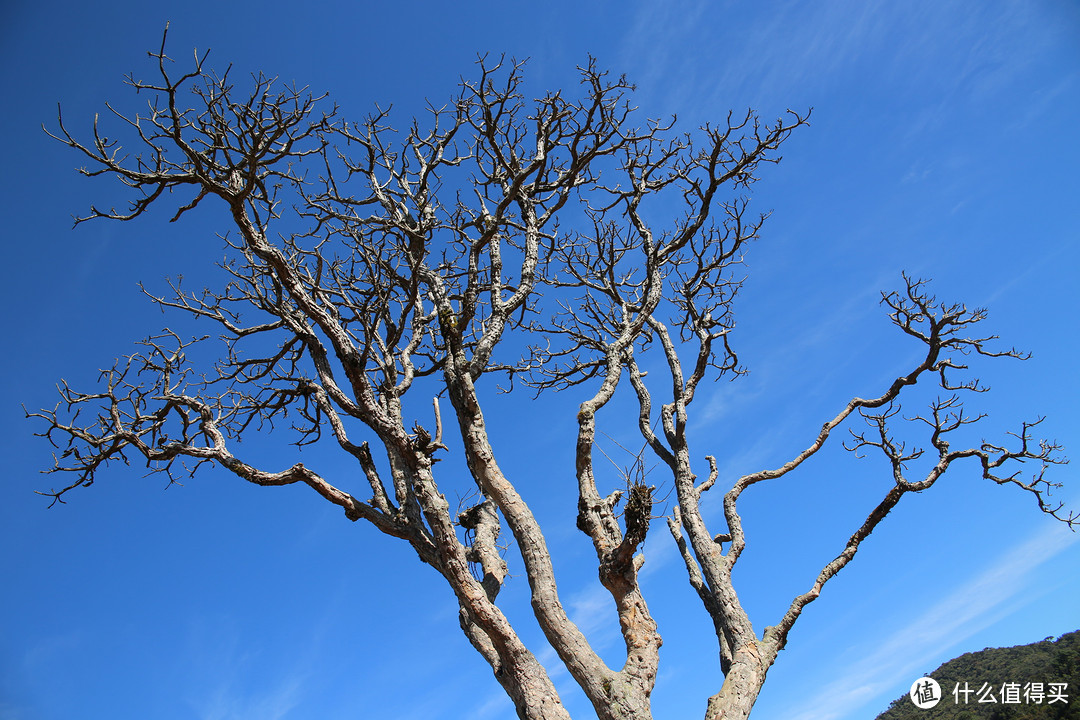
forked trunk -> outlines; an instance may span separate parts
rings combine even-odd
[[[744,720],[748,718],[762,686],[770,663],[766,662],[761,656],[761,650],[757,644],[753,644],[736,649],[731,667],[719,692],[708,699],[705,720]]]

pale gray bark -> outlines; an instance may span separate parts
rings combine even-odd
[[[648,449],[669,471],[677,496],[668,522],[691,583],[716,632],[720,658],[716,687],[703,689],[706,718],[746,718],[795,620],[905,494],[930,488],[955,461],[978,460],[985,478],[1032,492],[1043,510],[1071,524],[1075,518],[1044,502],[1049,483],[1039,473],[1029,482],[1005,467],[1017,462],[1058,463],[1057,446],[1032,440],[1024,424],[1015,450],[989,444],[956,450],[947,442],[951,432],[975,420],[962,415],[961,394],[982,388],[950,380],[964,354],[993,355],[986,338],[964,336],[984,313],[936,303],[919,280],[883,297],[899,330],[927,347],[924,359],[874,399],[855,398],[822,427],[814,442],[782,467],[727,481],[722,532],[710,527],[700,508],[701,494],[723,482],[711,455],[708,478],[699,484],[685,427],[700,381],[742,372],[730,341],[740,258],[765,218],[748,216],[745,191],[805,116],[793,112],[767,126],[750,113],[691,135],[673,134],[672,123],[639,120],[628,104],[629,85],[586,65],[578,101],[555,91],[530,102],[523,96],[521,67],[480,59],[478,81],[464,82],[456,98],[397,134],[381,109],[359,124],[342,121],[317,98],[259,76],[247,94],[205,69],[205,55],[186,75],[172,76],[162,41],[157,82],[129,81],[153,97],[147,114],[127,119],[131,150],[99,134],[81,143],[60,122],[58,138],[86,156],[89,175],[115,175],[137,192],[128,212],[92,209],[90,217],[131,220],[177,191],[189,191],[174,220],[211,197],[231,212],[226,288],[152,298],[161,306],[216,323],[228,349],[216,366],[195,368],[187,357],[196,343],[168,330],[103,375],[102,388],[86,394],[63,386],[61,406],[31,415],[47,421],[46,437],[64,448],[54,471],[70,474],[70,484],[46,494],[61,502],[73,488],[90,485],[109,463],[138,457],[170,477],[212,464],[258,485],[306,484],[348,516],[405,541],[455,592],[463,633],[486,661],[524,719],[569,718],[551,679],[496,603],[508,570],[499,541],[505,522],[529,584],[534,614],[545,637],[602,720],[645,720],[658,670],[662,640],[639,583],[640,550],[654,518],[653,487],[628,472],[624,489],[602,491],[594,463],[599,413],[622,388],[638,399],[638,427]],[[748,542],[737,508],[743,491],[796,470],[856,412],[869,424],[849,449],[882,452],[893,467],[892,485],[843,548],[776,623],[757,633],[736,595],[731,572]],[[621,668],[606,665],[564,609],[544,534],[515,481],[499,466],[476,385],[491,373],[539,390],[583,390],[576,420],[577,525],[594,546],[600,583],[610,593],[626,647]],[[301,462],[274,472],[238,455],[237,440],[287,417],[302,443],[332,442],[355,460],[366,487],[361,498]],[[927,375],[950,394],[919,418],[939,459],[923,479],[908,479],[905,468],[923,451],[909,451],[891,435],[902,391]],[[474,502],[453,511],[440,488],[444,460],[472,479]],[[437,395],[429,415],[410,417],[402,401],[409,393]],[[656,196],[682,205],[666,225],[658,225],[649,205]],[[463,458],[449,453],[441,407],[452,411]],[[523,359],[507,359],[498,350],[510,334],[530,343]],[[657,352],[668,376],[647,380],[638,358]],[[585,219],[584,227],[559,227],[561,217]]]

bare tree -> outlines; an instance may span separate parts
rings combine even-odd
[[[381,110],[353,124],[319,98],[258,74],[244,89],[207,69],[203,54],[186,74],[174,74],[162,40],[155,82],[128,81],[151,99],[145,112],[122,119],[134,151],[95,130],[88,143],[75,138],[60,119],[57,138],[86,156],[85,175],[115,175],[135,192],[127,211],[92,209],[88,218],[132,219],[180,194],[173,220],[208,201],[225,204],[231,217],[225,287],[191,294],[177,283],[157,304],[216,325],[226,348],[215,364],[191,361],[199,341],[168,330],[102,374],[101,388],[87,394],[63,385],[58,408],[30,414],[49,425],[42,434],[62,450],[54,470],[70,480],[46,494],[61,502],[72,489],[91,485],[108,464],[138,459],[171,479],[211,464],[257,485],[305,484],[345,513],[405,542],[450,585],[458,602],[461,628],[512,700],[521,719],[569,718],[548,673],[499,608],[498,596],[507,574],[499,533],[508,527],[530,588],[532,608],[547,640],[603,720],[648,719],[662,641],[639,584],[643,543],[654,519],[654,488],[633,472],[622,489],[602,489],[594,467],[598,413],[622,386],[637,401],[639,434],[675,489],[667,524],[698,597],[716,629],[721,673],[707,700],[706,718],[746,718],[795,621],[905,494],[930,489],[954,462],[971,460],[988,480],[1027,490],[1044,511],[1072,525],[1076,517],[1049,503],[1045,467],[1064,461],[1056,444],[1032,438],[1033,423],[1022,424],[1012,444],[953,448],[953,432],[980,418],[965,415],[961,398],[983,387],[957,378],[966,356],[1021,357],[1016,350],[997,351],[975,327],[986,313],[934,300],[923,281],[906,278],[903,290],[882,295],[893,324],[923,347],[922,359],[874,398],[854,398],[822,426],[814,442],[778,468],[724,481],[711,454],[706,478],[699,481],[687,435],[688,415],[702,380],[742,373],[730,340],[741,256],[765,218],[749,214],[745,192],[806,115],[792,111],[768,125],[749,112],[683,135],[669,122],[637,119],[627,82],[586,64],[576,100],[558,90],[530,102],[522,91],[522,64],[480,58],[476,81],[462,81],[459,94],[398,133]],[[738,503],[749,487],[785,476],[821,450],[853,414],[866,421],[847,449],[884,454],[893,471],[887,491],[843,547],[773,625],[755,631],[736,593],[731,574],[747,544]],[[495,373],[511,392],[580,392],[576,441],[577,526],[593,542],[600,581],[614,601],[626,650],[621,669],[604,662],[563,608],[545,538],[518,485],[502,471],[485,423],[477,385]],[[237,440],[287,419],[299,445],[333,442],[356,461],[361,489],[349,475],[329,477],[298,462],[284,469],[267,468],[237,451]],[[927,376],[945,393],[912,422],[925,429],[931,462],[926,473],[909,478],[909,465],[924,453],[895,439],[902,393]],[[452,512],[439,481],[457,460],[471,476],[475,503]],[[726,488],[720,529],[703,517],[699,499],[718,484]],[[453,411],[462,458],[445,443],[440,397]],[[1022,478],[1019,463],[1038,465],[1034,477]]]

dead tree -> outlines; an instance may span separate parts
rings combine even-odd
[[[957,379],[967,355],[1020,357],[1016,350],[996,351],[975,328],[985,312],[937,302],[919,279],[882,298],[896,327],[923,347],[923,359],[874,398],[854,398],[823,425],[812,443],[779,468],[722,480],[714,457],[690,450],[688,416],[702,380],[742,373],[731,339],[738,262],[765,219],[748,212],[747,189],[807,114],[792,112],[767,125],[750,112],[684,135],[670,122],[640,119],[628,100],[633,87],[587,63],[576,98],[559,90],[527,101],[520,64],[480,58],[476,80],[462,82],[458,95],[398,132],[381,109],[358,123],[343,120],[318,97],[258,74],[241,86],[208,70],[204,54],[186,74],[174,73],[162,40],[155,82],[128,81],[150,100],[144,113],[119,117],[120,133],[78,141],[61,119],[54,136],[85,156],[84,174],[117,176],[135,193],[127,211],[92,209],[88,217],[133,221],[154,205],[175,202],[174,221],[207,201],[225,205],[230,215],[226,286],[193,294],[176,284],[157,304],[216,326],[226,349],[211,367],[189,361],[196,340],[168,330],[102,374],[101,388],[85,393],[63,385],[58,408],[31,414],[49,426],[42,433],[61,450],[54,470],[70,480],[46,494],[62,502],[74,488],[90,486],[110,463],[137,460],[171,478],[212,465],[257,485],[306,484],[347,516],[409,543],[422,561],[446,579],[458,602],[461,628],[512,700],[521,719],[569,718],[550,677],[496,602],[508,570],[497,539],[508,528],[530,589],[532,608],[547,640],[603,720],[651,719],[650,697],[657,675],[661,638],[640,587],[641,549],[654,515],[653,488],[640,480],[613,492],[603,489],[593,465],[598,413],[620,389],[637,400],[640,435],[675,489],[668,527],[718,639],[721,673],[709,694],[705,718],[746,718],[797,617],[905,495],[930,488],[954,462],[972,460],[986,479],[1027,490],[1044,511],[1071,524],[1075,518],[1049,502],[1045,466],[1063,461],[1055,444],[1032,438],[1033,423],[1022,425],[1012,446],[952,447],[953,432],[978,419],[963,414],[962,397],[983,388]],[[737,506],[745,490],[790,473],[821,449],[853,414],[867,421],[848,449],[883,453],[893,468],[888,490],[839,552],[775,623],[757,632],[740,604],[731,574],[747,543]],[[568,616],[559,596],[545,536],[520,491],[522,481],[505,475],[489,437],[477,387],[490,374],[517,390],[577,392],[576,524],[594,546],[600,581],[614,602],[626,650],[622,668],[608,667]],[[284,469],[268,468],[237,450],[237,440],[287,419],[302,444],[335,443],[357,463],[357,476],[330,476],[298,462]],[[908,465],[923,452],[893,439],[902,393],[926,376],[945,393],[920,417],[934,461],[926,475],[908,477]],[[453,513],[438,480],[456,460],[472,479],[477,502]],[[698,506],[703,492],[725,486],[722,528],[710,527]],[[447,452],[439,398],[451,409],[463,458]],[[644,358],[656,357],[664,377],[646,377]],[[1017,463],[1038,464],[1034,478],[1022,478]],[[703,481],[694,472],[705,457],[709,470]]]

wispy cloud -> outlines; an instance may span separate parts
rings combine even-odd
[[[833,675],[838,679],[826,685],[804,703],[807,710],[794,716],[793,720],[831,720],[844,717],[894,686],[898,677],[914,679],[930,667],[944,660],[948,650],[1031,600],[1029,576],[1035,568],[1047,562],[1076,542],[1080,537],[1056,524],[1032,537],[1019,547],[1006,554],[994,565],[970,580],[909,624],[887,636],[874,651],[862,657],[850,667],[840,668]]]
[[[277,682],[255,691],[245,690],[229,680],[224,680],[199,708],[198,717],[202,720],[281,720],[300,704],[303,693],[303,688],[309,673],[302,671],[298,673],[283,677]]]
[[[566,603],[569,617],[586,636],[594,649],[600,651],[608,647],[620,637],[618,627],[616,608],[609,592],[597,583],[570,595]],[[538,659],[548,668],[552,675],[560,674],[565,670],[552,648],[548,647],[538,654]]]
[[[487,718],[500,717],[507,717],[510,706],[510,702],[506,694],[500,691],[493,691],[487,695],[479,705],[475,709],[471,711],[469,716],[478,720],[483,720]]]
[[[21,720],[30,717],[25,710],[17,706],[6,701],[0,701],[0,717],[2,717],[6,720]]]
[[[281,720],[302,703],[305,685],[311,676],[311,669],[299,659],[282,667],[262,667],[256,650],[240,647],[240,636],[229,621],[216,623],[209,638],[210,627],[194,627],[192,657],[197,661],[190,666],[199,669],[184,682],[189,687],[188,700],[199,720]]]
[[[792,103],[821,104],[832,91],[853,92],[866,78],[856,80],[857,87],[848,84],[867,68],[873,68],[877,78],[901,91],[921,91],[929,85],[945,104],[959,97],[992,98],[1024,70],[1024,60],[1035,56],[1024,49],[1051,42],[1065,31],[1042,18],[1039,9],[1023,3],[988,3],[977,6],[958,1],[925,0],[900,4],[877,0],[852,0],[824,3],[779,2],[771,4],[769,13],[748,13],[735,3],[703,3],[698,0],[681,1],[643,6],[620,44],[619,67],[627,67],[644,91],[657,94],[663,107],[680,107],[684,113],[706,108],[751,106],[771,112]],[[925,108],[910,131],[915,138],[929,126],[943,121],[940,104]],[[695,53],[678,52],[692,43]]]
[[[571,618],[586,635],[591,637],[594,647],[603,647],[611,643],[618,636],[615,606],[610,594],[606,589],[598,585],[594,585],[574,595],[569,604]]]
[[[242,621],[228,615],[193,618],[188,631],[188,642],[180,683],[187,689],[186,700],[198,720],[280,720],[306,715],[303,708],[323,688],[325,681],[320,677],[327,646],[326,639],[331,636],[343,597],[340,591],[326,598],[321,612],[306,619],[300,641],[292,646],[292,652],[282,656],[245,634]]]
[[[592,585],[571,595],[566,603],[570,618],[586,636],[593,649],[601,654],[620,639],[616,609],[608,591],[600,585]],[[568,697],[577,692],[575,682],[570,676],[554,649],[547,645],[537,653],[537,660],[545,667],[556,688],[566,701]]]

